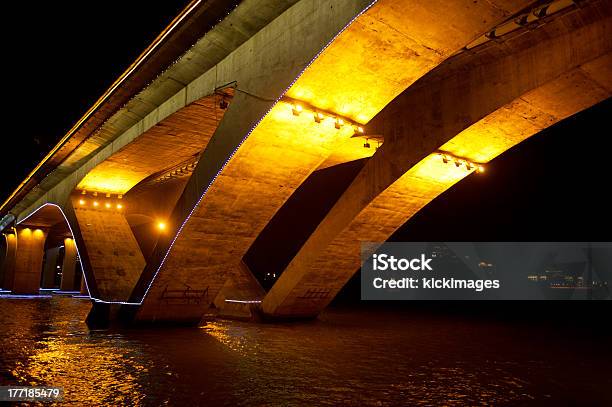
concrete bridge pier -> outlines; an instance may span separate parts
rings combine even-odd
[[[234,319],[254,320],[258,318],[256,309],[265,295],[265,291],[244,261],[240,261],[239,264],[226,281],[214,301],[214,305],[218,310],[218,316],[225,318]]]
[[[107,328],[119,321],[118,313],[122,302],[127,301],[132,290],[145,265],[145,258],[124,214],[124,202],[115,198],[99,196],[72,195],[67,212],[72,221],[75,237],[79,243],[81,259],[84,268],[83,272],[88,278],[89,287],[85,287],[85,277],[81,285],[81,293],[90,294],[93,300],[92,308],[85,321],[92,328]],[[63,265],[66,274],[62,277],[62,289],[68,290],[74,288],[74,279],[76,259],[76,249],[74,241],[65,242],[66,253]]]
[[[14,264],[8,271],[5,281],[5,288],[12,291],[13,294],[38,294],[40,286],[41,274],[44,252],[44,247],[47,231],[39,228],[22,227],[18,226],[16,238]]]
[[[0,268],[0,287],[4,289],[8,289],[9,283],[12,279],[14,274],[14,267],[16,255],[16,235],[12,233],[3,234],[4,240],[4,254]]]
[[[83,272],[83,275],[81,279],[80,290],[80,294],[83,295],[88,295],[87,284],[85,280],[85,277]]]
[[[55,284],[55,278],[59,256],[60,256],[60,247],[56,247],[45,250],[44,263],[41,288],[54,288]]]
[[[89,282],[95,283],[95,289],[93,295],[102,300],[114,302],[127,301],[130,294],[145,265],[145,261],[139,246],[121,209],[117,209],[117,203],[103,197],[93,197],[87,198],[73,197],[72,201],[75,221],[75,230],[79,232],[81,242],[80,247],[84,267],[91,272]],[[74,280],[74,264],[69,272]],[[75,258],[73,253],[71,261]]]
[[[75,242],[72,238],[64,238],[64,256],[62,264],[62,276],[60,286],[61,291],[71,291],[76,289],[75,278],[76,260],[77,254]]]
[[[132,318],[127,318],[122,315],[126,312],[125,311],[120,304],[113,303],[93,302],[92,307],[86,318],[86,324],[91,329],[105,329],[123,326],[123,321],[128,321]]]

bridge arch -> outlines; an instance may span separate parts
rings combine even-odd
[[[383,133],[385,142],[364,167],[291,261],[263,301],[263,312],[272,317],[314,317],[325,307],[360,266],[359,242],[382,242],[426,204],[483,164],[525,139],[562,119],[604,100],[612,94],[610,79],[612,72],[610,13],[604,2],[591,2],[584,8],[577,8],[532,31],[515,33],[502,42],[494,42],[456,56],[444,63],[403,93],[366,126],[366,132]]]
[[[54,281],[56,267],[62,270],[62,279],[57,288],[66,291],[72,291],[81,289],[80,284],[76,284],[75,267],[79,261],[80,270],[84,271],[77,241],[70,222],[61,206],[55,203],[47,202],[26,215],[17,219],[14,225],[9,231],[4,233],[6,241],[6,254],[3,265],[4,271],[3,288],[16,294],[38,294],[41,288],[52,288],[57,285]],[[89,295],[89,285],[83,272],[83,283],[82,292]],[[62,248],[63,256],[61,267],[58,262],[59,248]]]
[[[250,274],[243,266],[241,259],[262,228],[308,175],[325,163],[357,130],[387,103],[417,79],[463,46],[524,7],[528,1],[501,6],[479,3],[448,2],[443,5],[393,0],[381,1],[337,2],[324,9],[309,1],[298,2],[262,31],[262,40],[253,43],[251,52],[257,56],[255,70],[228,71],[228,81],[236,80],[240,87],[222,122],[203,153],[195,175],[186,187],[183,215],[178,232],[158,254],[159,260],[147,267],[131,299],[144,301],[137,317],[144,320],[182,319],[197,322],[231,277],[242,281],[236,285],[238,295],[262,295],[260,287],[253,286]],[[209,293],[206,300],[170,306],[163,293],[170,288],[174,291],[188,286]],[[452,27],[440,22],[455,15],[461,16]],[[375,92],[365,92],[364,84],[376,82]],[[413,13],[408,17],[402,9],[411,6]],[[277,41],[265,45],[280,30]]]

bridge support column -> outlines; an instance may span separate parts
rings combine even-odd
[[[219,311],[219,316],[229,318],[252,320],[257,319],[255,311],[256,308],[265,295],[265,291],[261,286],[248,267],[242,260],[237,268],[227,280],[214,300],[214,305]]]
[[[0,271],[0,287],[4,289],[8,288],[9,284],[12,284],[13,277],[14,273],[14,269],[16,253],[16,234],[8,233],[4,234],[5,244],[5,251],[3,260]]]
[[[42,288],[54,288],[55,284],[55,278],[60,248],[56,247],[57,248],[52,248],[45,251],[45,258],[42,279]]]
[[[88,295],[88,293],[87,286],[85,281],[85,277],[84,272],[82,275],[80,287],[80,294],[83,295]]]
[[[74,240],[70,238],[66,238],[64,241],[64,245],[65,251],[62,266],[62,277],[60,287],[61,290],[66,291],[71,291],[76,289],[75,282],[76,254],[76,246]]]
[[[15,294],[36,294],[39,292],[41,277],[45,241],[47,232],[40,229],[27,227],[23,228],[18,227],[17,232],[17,239],[14,266],[12,270],[12,275],[9,280],[6,288],[10,290]]]
[[[121,319],[120,314],[121,306],[118,304],[112,304],[96,302],[93,302],[92,307],[86,319],[86,324],[93,329],[104,329],[121,326]]]
[[[75,215],[83,244],[79,247],[82,261],[85,268],[92,272],[87,276],[94,280],[90,285],[91,295],[95,298],[106,301],[127,301],[145,265],[144,257],[126,219],[121,211],[114,209],[108,209],[101,203],[95,205],[91,201],[89,206],[81,205],[77,202],[73,202]],[[75,258],[73,253],[71,261]]]

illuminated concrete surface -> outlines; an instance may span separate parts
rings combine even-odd
[[[124,194],[144,179],[169,167],[197,156],[204,148],[215,130],[225,111],[218,106],[222,96],[212,95],[200,99],[174,113],[145,132],[133,141],[113,154],[90,171],[77,185],[77,189],[102,193],[119,194]],[[230,92],[227,98],[231,100]]]
[[[75,280],[75,271],[77,259],[77,252],[75,243],[73,238],[64,238],[64,256],[62,264],[62,275],[60,285],[60,289],[63,291],[72,291],[76,289]]]
[[[156,226],[160,222],[168,223],[168,219],[183,191],[187,181],[192,174],[188,164],[186,169],[184,165],[177,170],[172,170],[152,179],[148,182],[144,181],[130,191],[124,196],[125,206],[125,216],[147,262],[150,262],[151,255],[160,238],[164,238],[169,234],[168,230],[161,230]],[[176,176],[171,174],[176,172]]]
[[[142,248],[155,242],[142,243],[138,241],[131,227],[138,227],[138,219],[131,225],[127,214],[133,214],[139,209],[149,215],[151,211],[141,208],[153,199],[149,195],[138,199],[119,199],[136,185],[149,178],[161,177],[166,170],[189,160],[196,162],[200,153],[210,138],[225,111],[218,106],[222,96],[231,100],[231,91],[224,91],[223,96],[214,94],[196,101],[165,118],[87,173],[76,188],[85,193],[74,195],[73,202],[84,255],[83,260],[96,284],[97,295],[106,301],[127,301],[146,263]],[[155,191],[171,206],[175,203],[162,187]]]
[[[16,251],[17,245],[16,237],[15,233],[7,233],[3,235],[5,240],[5,244],[4,248],[5,250],[1,267],[2,267],[2,274],[1,272],[2,280],[2,289],[9,289],[9,287],[12,287],[15,268]]]
[[[241,259],[266,224],[305,179],[348,141],[356,132],[356,126],[368,121],[392,99],[412,83],[447,57],[526,4],[515,3],[514,9],[504,10],[487,4],[451,2],[436,6],[429,3],[409,1],[379,1],[333,40],[334,35],[361,10],[350,7],[335,9],[331,26],[325,9],[312,14],[308,2],[298,3],[283,16],[300,24],[287,27],[279,19],[265,28],[273,31],[282,28],[286,33],[274,49],[261,49],[256,52],[266,64],[275,61],[273,68],[278,73],[273,84],[266,84],[259,94],[280,96],[285,87],[291,85],[286,95],[296,100],[283,100],[273,106],[261,121],[248,120],[239,124],[234,122],[233,112],[239,111],[243,121],[248,109],[260,115],[262,101],[236,97],[201,159],[210,181],[214,181],[180,233],[137,314],[141,320],[190,319],[199,320],[228,278],[239,272]],[[184,291],[186,287],[204,294],[202,301],[164,306],[164,291]],[[330,35],[320,39],[322,45],[333,39],[332,43],[317,57],[318,47],[301,47],[312,32]],[[292,67],[296,58],[306,61],[316,57],[294,83],[296,72]],[[197,197],[208,185],[200,179],[198,188],[186,186],[187,193]],[[453,14],[460,22],[450,28],[440,17]],[[261,80],[254,84],[254,76],[248,76],[237,83],[250,83],[249,89],[262,86]],[[216,172],[234,147],[237,151],[215,179]],[[226,153],[219,154],[214,143],[223,137]],[[248,136],[244,142],[239,138],[228,144],[229,133]],[[339,116],[347,123],[336,129],[335,122]],[[304,109],[300,114],[292,114],[298,103]],[[320,123],[313,119],[316,112],[324,115]],[[403,13],[407,6],[415,10],[409,15]],[[258,300],[251,296],[235,300]],[[258,125],[248,134],[251,123]],[[289,52],[278,53],[292,47]]]
[[[29,227],[19,228],[17,230],[17,245],[12,282],[8,282],[6,289],[11,290],[13,294],[38,294],[40,286],[41,276],[41,272],[43,264],[44,246],[47,232],[39,228],[33,229]]]
[[[473,54],[462,54],[442,65],[391,103],[368,127],[383,129],[385,143],[363,169],[291,262],[264,300],[263,311],[272,317],[309,317],[317,315],[333,298],[360,266],[360,242],[382,242],[426,204],[474,170],[468,170],[465,165],[458,167],[453,162],[444,163],[441,156],[435,153],[438,149],[477,163],[485,163],[528,137],[553,124],[610,96],[612,67],[610,56],[611,42],[610,9],[598,3],[563,16],[533,32],[519,33],[500,44],[491,43]]]
[[[76,203],[74,210],[78,224],[83,244],[82,254],[84,262],[91,271],[91,275],[96,284],[98,297],[108,301],[126,301],[135,285],[145,265],[145,261],[138,244],[122,212],[114,208],[106,209],[101,202],[98,207],[87,206]]]

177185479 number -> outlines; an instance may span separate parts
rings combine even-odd
[[[59,387],[43,386],[39,387],[19,386],[0,386],[0,401],[58,401],[62,400],[63,394],[63,389]]]

